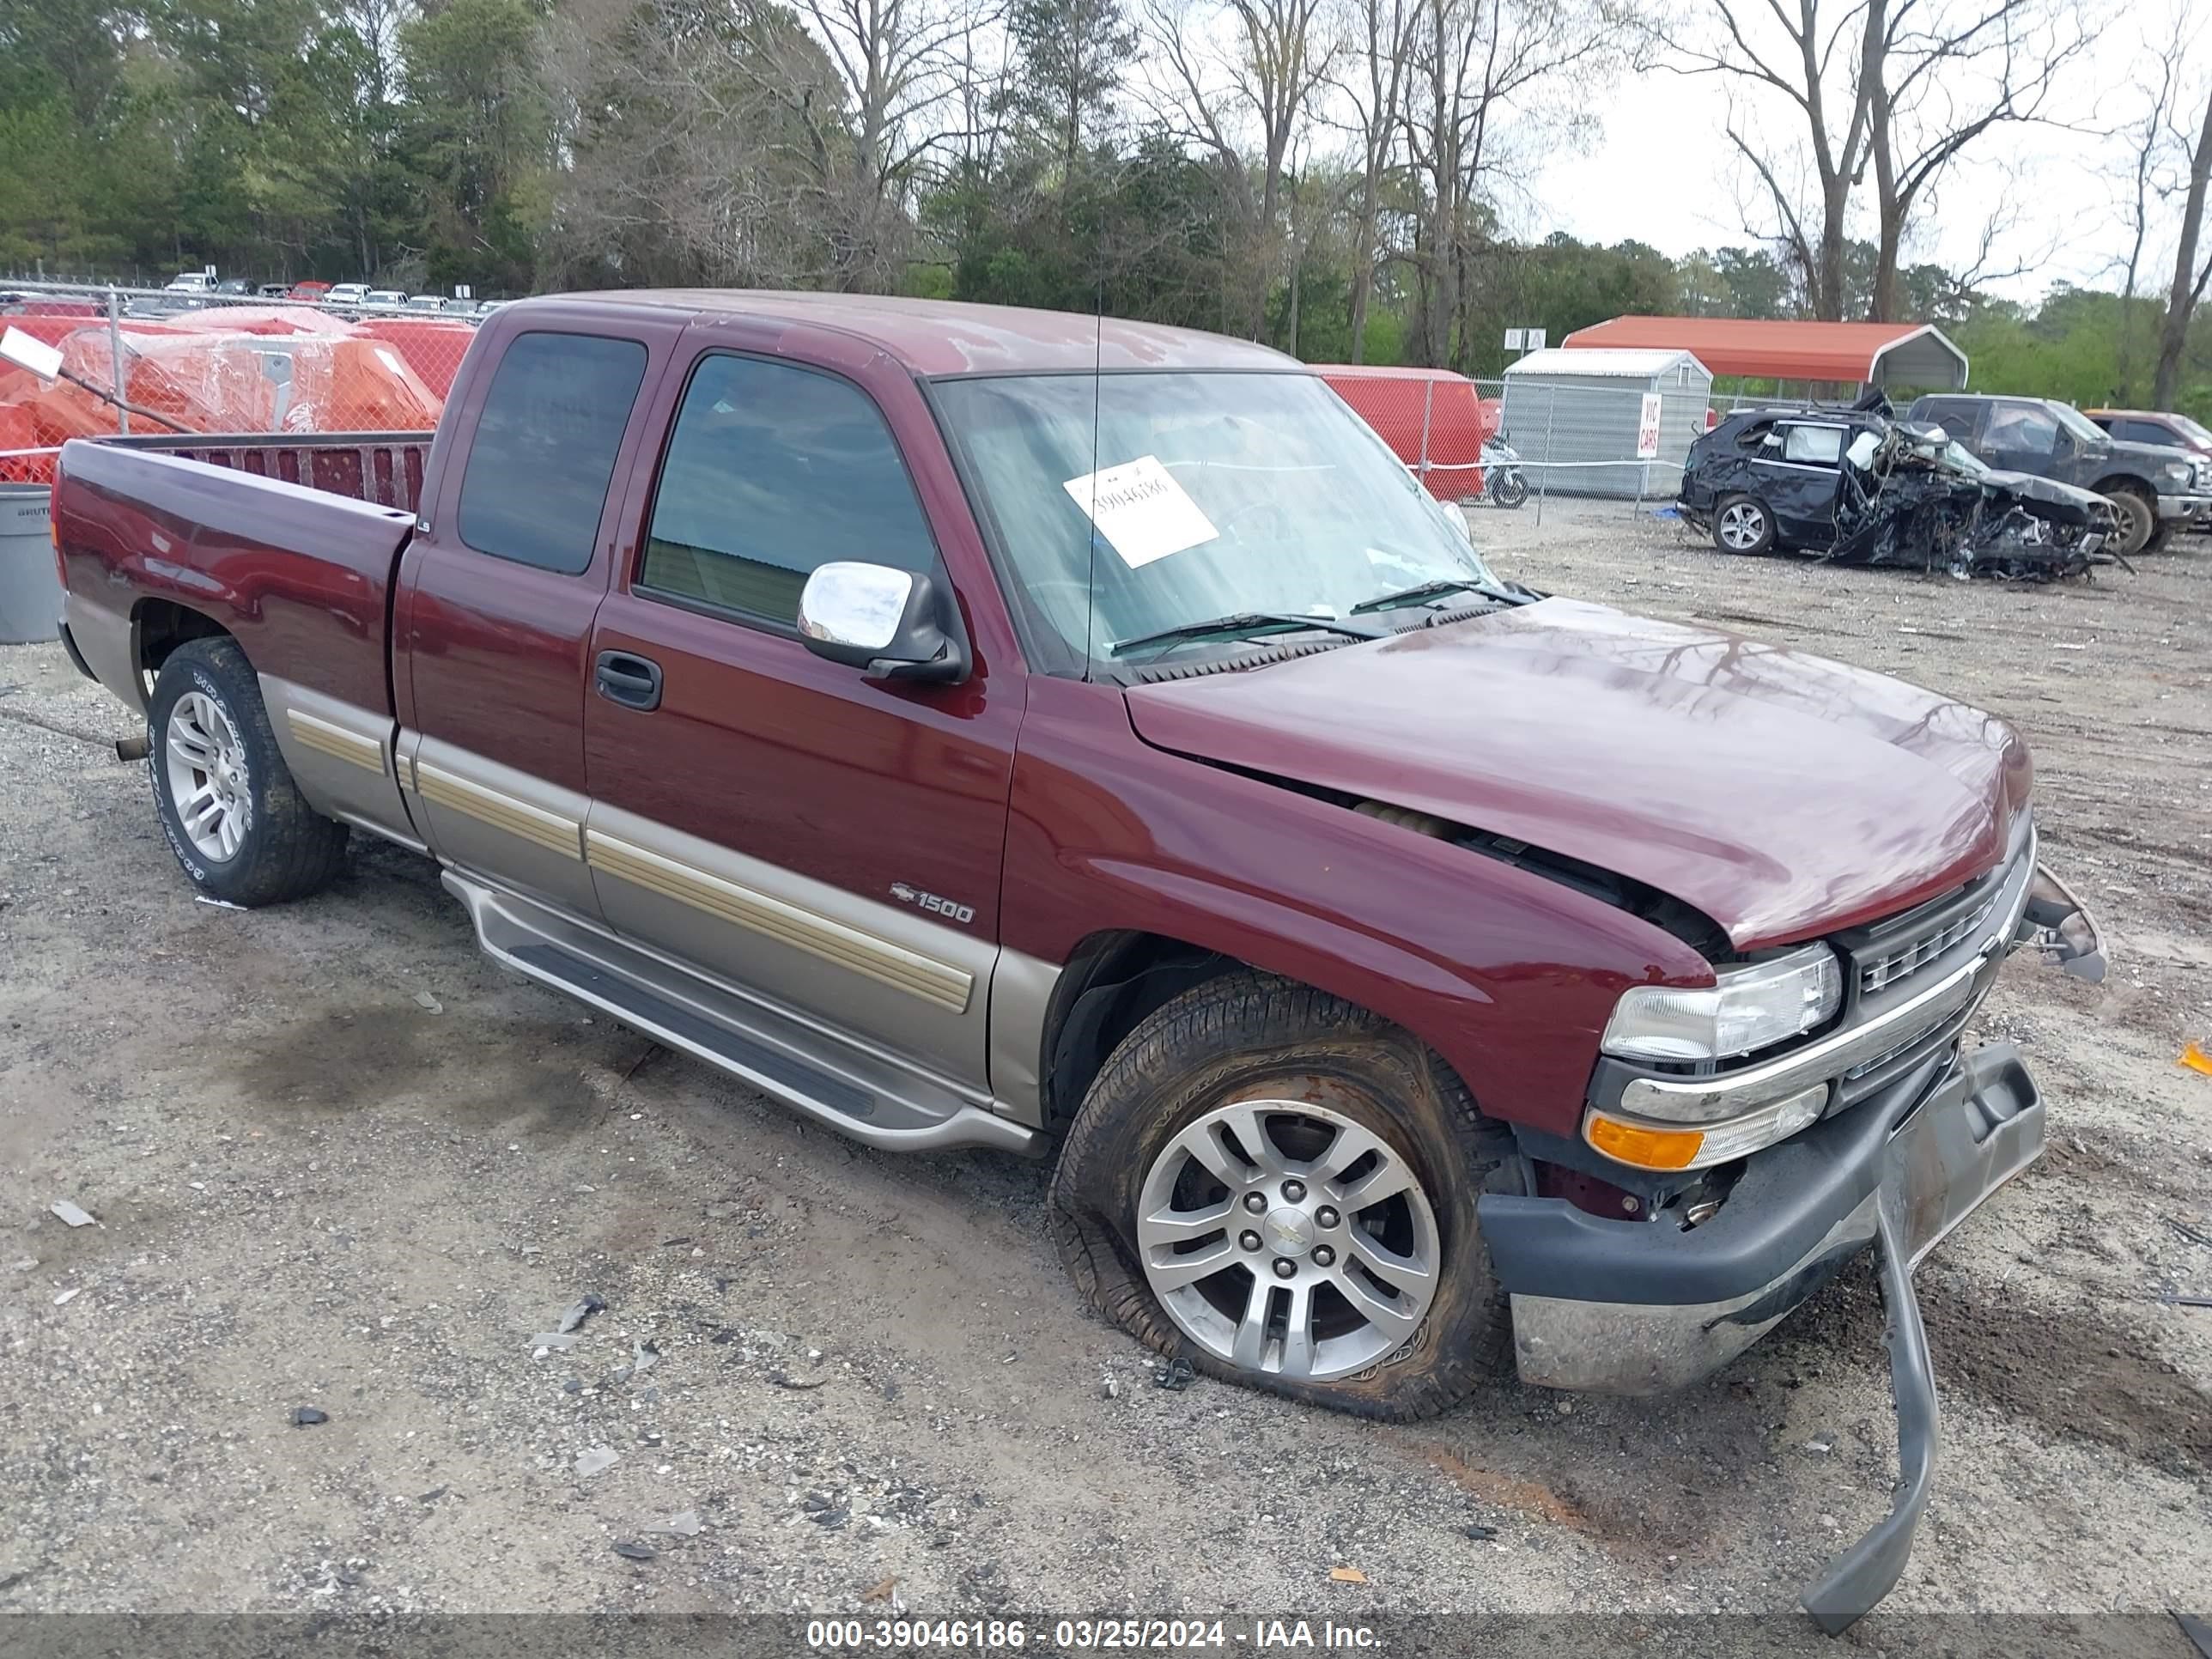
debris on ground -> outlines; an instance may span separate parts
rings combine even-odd
[[[1103,1376],[1101,1393],[1103,1398],[1110,1401],[1118,1398],[1118,1388],[1116,1379],[1109,1373]]]
[[[534,1357],[544,1358],[555,1352],[562,1352],[575,1347],[581,1340],[575,1335],[563,1333],[538,1333],[531,1338]]]
[[[244,911],[247,907],[204,895],[196,895],[195,902],[201,904],[235,911]]]
[[[659,1552],[648,1545],[635,1540],[618,1540],[612,1543],[611,1547],[614,1553],[628,1559],[639,1562],[647,1562],[658,1559]]]
[[[769,1373],[769,1380],[777,1387],[793,1391],[808,1391],[823,1387],[829,1379],[802,1380],[793,1377],[781,1370]]]
[[[80,1294],[82,1287],[71,1287],[58,1292],[52,1299],[52,1304],[58,1307],[65,1304]]]
[[[574,1471],[578,1479],[588,1479],[613,1466],[620,1459],[620,1454],[607,1447],[601,1446],[592,1448],[579,1455],[574,1462]]]
[[[50,1207],[52,1213],[72,1228],[77,1228],[95,1224],[95,1218],[72,1201],[65,1199],[56,1200]]]
[[[1187,1357],[1178,1356],[1155,1372],[1154,1386],[1166,1391],[1179,1392],[1188,1389],[1195,1379],[1194,1367]]]
[[[642,1376],[659,1362],[661,1355],[656,1342],[650,1340],[634,1341],[634,1352],[630,1374],[633,1378]]]
[[[860,1599],[863,1603],[878,1603],[890,1599],[898,1582],[896,1577],[886,1577],[861,1593]]]
[[[645,1528],[647,1532],[687,1536],[698,1536],[705,1528],[696,1510],[686,1510],[673,1516],[662,1524]]]
[[[1328,1577],[1333,1582],[1348,1583],[1364,1584],[1368,1582],[1364,1573],[1356,1567],[1340,1565],[1331,1569]]]
[[[2212,1236],[2172,1217],[2168,1216],[2165,1218],[2169,1226],[2184,1237],[2191,1242],[2212,1249]]]
[[[1498,1529],[1481,1523],[1468,1523],[1462,1528],[1463,1534],[1473,1541],[1484,1541],[1496,1538],[1498,1534]]]
[[[2212,1077],[2212,1056],[2196,1042],[2192,1041],[2185,1043],[2178,1062],[2186,1068]]]
[[[605,1310],[608,1305],[605,1300],[594,1293],[586,1293],[564,1312],[556,1327],[556,1334],[565,1334],[577,1330],[592,1314]]]
[[[328,1414],[321,1409],[310,1406],[299,1406],[291,1412],[289,1420],[294,1427],[318,1425],[329,1421]]]
[[[415,994],[414,1000],[417,1005],[431,1013],[442,1012],[442,1003],[428,991],[421,991]]]

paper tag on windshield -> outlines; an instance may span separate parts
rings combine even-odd
[[[1214,539],[1219,532],[1156,457],[1149,455],[1066,481],[1063,487],[1127,565],[1134,568]]]

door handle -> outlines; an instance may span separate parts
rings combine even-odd
[[[659,664],[629,651],[609,651],[599,653],[595,661],[594,685],[599,694],[612,702],[641,711],[651,711],[659,705],[664,678]]]

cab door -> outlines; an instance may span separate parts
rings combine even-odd
[[[911,375],[871,349],[850,348],[845,362],[788,356],[787,331],[726,325],[694,334],[706,345],[684,368],[658,472],[637,503],[638,544],[595,619],[590,649],[599,672],[583,716],[591,808],[586,850],[605,920],[621,935],[739,993],[973,1093],[985,1091],[989,977],[998,951],[1000,866],[1022,685],[1018,664],[977,634],[971,676],[956,686],[881,681],[811,653],[795,628],[805,576],[823,562],[854,559],[933,574],[973,607],[976,588],[947,568],[933,520],[975,533],[946,456]]]
[[[681,332],[682,322],[640,307],[635,320],[534,307],[526,326],[504,338],[495,367],[468,386],[447,434],[460,464],[446,465],[403,562],[394,629],[394,685],[401,721],[400,770],[411,815],[435,853],[456,866],[580,916],[597,917],[597,896],[582,856],[582,826],[587,806],[582,726],[592,625],[613,572],[612,526],[624,478],[641,443],[649,391]]]
[[[1783,422],[1768,436],[1750,468],[1760,482],[1759,493],[1774,514],[1779,540],[1790,545],[1826,548],[1833,538],[1833,511],[1841,458],[1846,434],[1844,426],[1833,422]]]

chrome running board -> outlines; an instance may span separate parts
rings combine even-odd
[[[938,1081],[550,910],[447,868],[443,883],[467,908],[482,950],[496,962],[610,1015],[646,1036],[739,1079],[780,1102],[866,1145],[895,1152],[979,1147],[1033,1154],[1042,1142],[1036,1132],[1001,1116]]]

